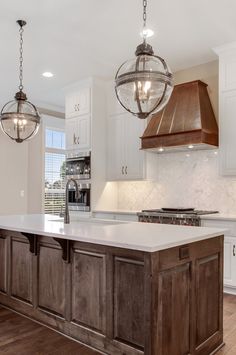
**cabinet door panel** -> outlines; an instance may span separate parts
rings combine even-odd
[[[66,118],[72,118],[76,116],[87,114],[90,112],[90,88],[82,88],[84,89],[80,89],[76,92],[70,94],[66,96]]]
[[[143,348],[144,344],[144,266],[143,262],[116,257],[115,260],[114,289],[114,339],[128,343],[135,347]]]
[[[107,176],[108,180],[121,180],[125,179],[125,170],[124,143],[125,145],[124,138],[124,120],[123,116],[119,115],[117,116],[113,116],[108,119],[108,155]]]
[[[144,120],[139,119],[130,114],[125,114],[125,149],[126,163],[125,172],[128,179],[144,179],[144,152],[140,150],[140,137],[143,133],[145,128],[145,124]]]
[[[91,137],[90,128],[90,117],[91,116],[88,115],[84,116],[77,118],[77,132],[76,136],[78,137],[77,146],[78,149],[90,149],[90,135]]]
[[[158,338],[159,338],[160,355],[169,355],[190,354],[190,290],[191,274],[190,263],[188,263],[164,271],[159,274],[158,286],[160,291],[158,297],[158,322],[162,325],[159,330]]]
[[[4,238],[0,236],[0,291],[6,293],[6,285],[7,279],[6,281],[7,263],[7,249],[6,238]]]
[[[236,90],[231,92],[223,93],[221,98],[220,105],[220,114],[221,118],[220,123],[220,144],[221,146],[220,155],[221,171],[222,175],[236,175],[236,161],[235,157],[236,145],[235,135],[236,125],[235,115],[236,109]]]
[[[32,303],[32,256],[29,250],[29,244],[24,240],[16,239],[12,238],[11,241],[11,295],[14,297],[22,300],[29,303]]]
[[[228,237],[226,236],[224,239],[224,284],[227,286],[232,286],[236,287],[236,277],[235,273],[236,267],[236,238]]]
[[[45,309],[50,312],[64,317],[65,313],[65,264],[62,259],[62,250],[56,246],[48,245],[43,246],[41,243],[40,248],[39,256],[38,283],[38,306],[43,309]]]
[[[78,250],[75,250],[73,254],[72,279],[72,320],[77,323],[99,331],[105,334],[105,296],[106,290],[105,291],[106,284],[105,275],[105,255]]]
[[[217,254],[212,256],[196,260],[196,305],[197,309],[196,314],[196,343],[198,347],[202,344],[214,334],[219,330],[220,323],[219,321],[220,317],[219,313],[220,309],[219,305],[220,299],[220,286],[219,282],[220,276],[220,266],[219,255]]]
[[[73,118],[71,118],[65,120],[66,141],[66,149],[69,150],[75,149],[77,145],[77,137],[79,137],[75,135],[78,135],[77,128],[77,119]]]

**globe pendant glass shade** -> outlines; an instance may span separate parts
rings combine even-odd
[[[15,99],[15,100],[8,102],[2,109],[0,117],[1,128],[6,135],[18,143],[20,143],[33,137],[38,131],[39,126],[40,122],[40,117],[38,112],[35,106],[29,102],[25,100],[19,100]]]
[[[162,58],[154,55],[144,54],[139,54],[137,57],[122,64],[117,73],[115,78],[116,84],[115,88],[117,97],[120,103],[126,110],[140,118],[144,118],[163,109],[169,101],[173,88],[172,74],[168,66]]]

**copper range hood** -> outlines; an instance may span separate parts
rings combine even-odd
[[[142,143],[141,148],[147,150],[158,152],[165,151],[186,150],[190,148],[203,149],[218,148],[218,127],[207,90],[207,85],[199,80],[181,84],[175,86],[171,97],[167,105],[163,110],[152,116],[141,139]]]

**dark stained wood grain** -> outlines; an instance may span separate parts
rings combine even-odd
[[[187,263],[177,267],[169,269],[160,273],[159,276],[158,317],[158,324],[163,324],[158,330],[158,334],[159,342],[158,346],[160,354],[167,355],[172,354],[170,355],[190,354],[190,295],[191,275],[191,263]]]
[[[79,242],[71,242],[71,263],[67,263],[62,260],[62,249],[54,239],[37,235],[39,255],[30,254],[28,241],[20,233],[1,230],[0,235],[0,253],[5,259],[6,293],[0,292],[0,303],[110,355],[170,355],[207,355],[213,353],[223,345],[222,306],[223,272],[223,237],[218,237],[156,252],[150,253]],[[45,348],[47,343],[43,338],[42,343]],[[21,348],[15,347],[15,354]],[[12,298],[12,289],[16,295]]]
[[[6,273],[7,269],[6,268],[7,256],[6,239],[0,236],[0,291],[6,293],[7,289],[7,278]]]
[[[65,317],[65,264],[62,259],[62,253],[61,249],[56,245],[43,244],[41,241],[39,250],[38,267],[38,306],[41,308],[58,315]]]
[[[10,254],[11,252],[10,269],[11,267],[10,276],[10,294],[14,297],[29,303],[32,303],[32,288],[33,284],[32,277],[32,256],[29,250],[29,244],[26,238],[11,238],[11,247]]]
[[[144,334],[144,262],[135,260],[115,257],[115,261],[114,286],[114,338],[128,343],[134,346],[144,347],[144,343],[145,339]]]
[[[73,253],[72,280],[72,321],[97,330],[105,334],[106,326],[105,312],[106,298],[106,280],[105,255],[76,249]]]

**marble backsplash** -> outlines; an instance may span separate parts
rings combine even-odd
[[[194,207],[198,209],[215,210],[225,213],[236,213],[236,177],[229,177],[221,176],[219,172],[219,157],[217,151],[197,151],[193,152],[184,152],[164,154],[151,154],[151,169],[154,174],[154,179],[151,181],[118,182],[118,209],[135,210],[181,206],[188,207]]]

